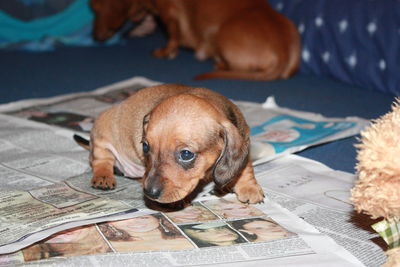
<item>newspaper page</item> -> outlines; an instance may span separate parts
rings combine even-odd
[[[250,102],[237,101],[235,102],[242,111],[251,129],[251,155],[255,165],[262,163],[281,156],[294,153],[303,150],[308,147],[358,134],[364,128],[369,124],[369,121],[358,117],[334,118],[328,118],[318,114],[284,108],[277,105],[274,97],[271,96],[262,104]]]
[[[265,188],[270,199],[279,204],[317,228],[321,232],[331,237],[354,255],[366,266],[380,266],[387,260],[383,250],[388,247],[374,230],[370,226],[374,223],[366,216],[355,214],[350,198],[350,190],[354,185],[356,178],[354,174],[333,170],[321,163],[294,155],[293,154],[256,167],[257,178],[260,184]]]
[[[0,253],[8,253],[18,250],[61,230],[70,228],[78,225],[111,219],[125,217],[133,212],[137,212],[137,209],[120,201],[116,201],[111,199],[98,197],[94,195],[78,191],[70,187],[65,183],[60,183],[28,191],[23,191],[13,190],[0,192]]]

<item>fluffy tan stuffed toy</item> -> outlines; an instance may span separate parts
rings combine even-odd
[[[355,205],[355,209],[359,212],[363,212],[371,216],[372,219],[383,217],[384,220],[372,226],[385,240],[388,244],[390,249],[386,253],[388,257],[387,261],[384,266],[400,266],[400,238],[399,234],[400,226],[400,100],[397,99],[390,112],[372,122],[371,126],[361,133],[361,143],[357,145],[358,151],[357,159],[358,163],[356,167],[358,174],[358,180],[355,186],[352,190],[352,195],[351,199]]]

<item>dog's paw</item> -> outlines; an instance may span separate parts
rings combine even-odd
[[[265,196],[263,191],[261,187],[257,184],[253,184],[253,185],[240,186],[239,188],[235,188],[235,192],[239,201],[246,203],[254,204],[263,202]]]
[[[173,50],[166,48],[158,48],[160,49],[155,49],[153,52],[153,56],[157,57],[158,58],[163,58],[174,59],[177,55],[177,49],[173,49]]]
[[[219,70],[229,70],[229,66],[224,61],[220,60],[218,61],[214,64],[214,69]]]
[[[107,190],[114,189],[116,185],[116,180],[114,177],[106,176],[94,176],[91,181],[93,189],[94,188],[105,190]]]

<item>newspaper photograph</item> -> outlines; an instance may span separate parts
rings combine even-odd
[[[271,97],[263,104],[235,101],[244,114],[251,127],[255,173],[267,196],[264,203],[251,205],[238,202],[234,195],[229,194],[221,198],[213,195],[213,185],[207,186],[191,204],[173,211],[155,210],[147,205],[140,180],[117,176],[118,187],[114,190],[106,191],[91,188],[91,170],[88,159],[90,153],[76,144],[72,137],[76,133],[88,137],[95,118],[100,112],[124,100],[141,88],[157,84],[153,81],[137,77],[132,79],[101,88],[90,92],[66,95],[45,99],[26,100],[0,105],[0,172],[2,176],[0,195],[0,266],[33,265],[67,266],[74,265],[95,266],[103,265],[150,266],[191,266],[211,264],[240,266],[251,260],[254,266],[275,265],[298,266],[299,261],[308,266],[322,263],[344,266],[373,266],[384,261],[384,250],[371,242],[372,234],[364,232],[349,222],[351,203],[347,202],[350,186],[354,180],[351,174],[333,171],[325,166],[289,155],[313,145],[357,134],[369,122],[360,118],[326,118],[321,115],[279,107]],[[321,190],[321,194],[306,194],[315,190]],[[321,218],[333,218],[329,224]],[[346,225],[347,232],[339,224]],[[370,248],[374,253],[366,253]]]

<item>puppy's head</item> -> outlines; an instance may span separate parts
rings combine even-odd
[[[241,135],[236,127],[223,115],[204,99],[188,94],[181,94],[166,99],[153,109],[151,113],[144,118],[143,150],[145,161],[146,170],[143,181],[144,192],[147,197],[161,203],[172,203],[183,199],[193,191],[202,179],[213,178],[217,185],[222,186],[228,183],[238,175],[244,167],[248,160],[249,140]]]
[[[144,7],[141,6],[143,1],[135,0],[91,0],[90,4],[92,8],[95,13],[95,17],[93,31],[93,35],[96,40],[100,41],[104,41],[108,39],[118,31],[129,18],[133,19],[138,21],[145,16],[145,12]]]

